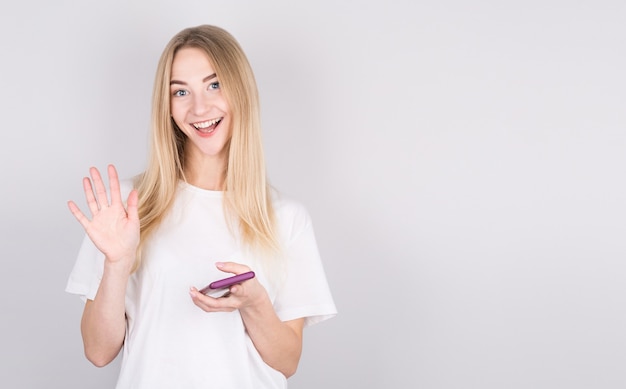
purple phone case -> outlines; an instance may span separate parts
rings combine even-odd
[[[213,282],[204,288],[200,290],[200,293],[206,294],[217,290],[224,289],[234,284],[236,284],[255,277],[255,273],[252,271],[233,276]]]

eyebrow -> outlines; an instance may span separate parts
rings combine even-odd
[[[202,81],[204,83],[217,77],[216,73],[214,73],[204,78]],[[181,85],[187,85],[187,83],[182,81],[175,80],[171,80],[170,83],[170,85],[176,85],[174,84]]]

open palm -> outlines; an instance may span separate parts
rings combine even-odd
[[[134,262],[140,235],[139,221],[137,208],[138,202],[137,190],[132,190],[128,197],[125,207],[121,197],[119,181],[114,165],[108,165],[108,171],[110,190],[110,202],[108,198],[106,189],[99,171],[95,167],[90,169],[91,181],[87,176],[82,180],[88,207],[92,216],[91,221],[72,200],[68,202],[69,209],[83,227],[90,238],[99,250],[105,254],[107,261],[116,262],[126,265],[130,268]]]

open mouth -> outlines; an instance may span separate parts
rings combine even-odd
[[[206,121],[194,123],[190,124],[198,131],[204,134],[208,134],[213,132],[223,119],[223,117],[219,117],[221,118],[218,118]]]

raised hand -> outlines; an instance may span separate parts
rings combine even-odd
[[[90,238],[99,250],[105,254],[107,261],[124,266],[129,270],[134,263],[140,235],[138,212],[138,195],[136,190],[132,190],[128,196],[126,209],[122,201],[118,176],[114,165],[108,165],[108,173],[110,188],[110,201],[109,201],[104,183],[98,170],[94,167],[90,168],[91,181],[87,176],[82,180],[88,207],[92,216],[91,221],[72,200],[68,202],[69,209],[83,227]]]

